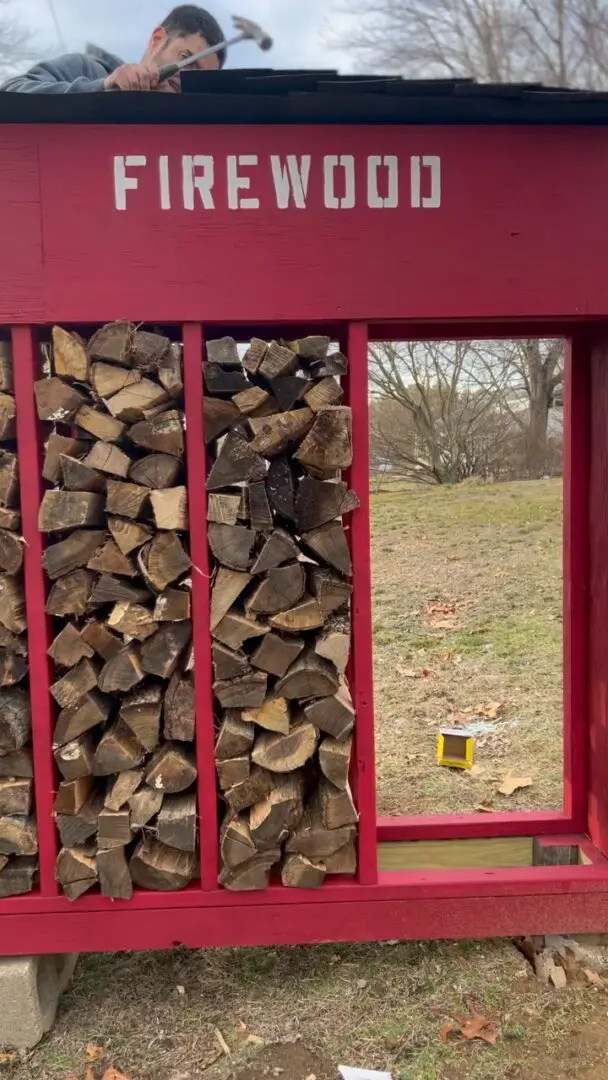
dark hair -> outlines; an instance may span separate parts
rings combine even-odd
[[[201,35],[212,46],[218,44],[226,38],[216,19],[204,9],[192,4],[184,4],[174,8],[161,24],[170,36],[185,36],[195,34]],[[225,49],[218,52],[220,67],[224,65],[226,54]]]

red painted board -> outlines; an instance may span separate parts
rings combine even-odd
[[[128,312],[134,319],[230,322],[286,320],[484,318],[594,316],[608,314],[608,282],[605,278],[603,232],[608,165],[602,127],[280,126],[14,126],[3,128],[0,158],[11,165],[0,170],[0,206],[4,206],[3,243],[14,254],[0,265],[0,320],[101,321]],[[124,211],[115,207],[115,161],[133,187],[124,190]],[[302,179],[298,205],[288,186],[289,154]],[[193,184],[190,159],[199,156],[196,173],[211,180],[208,190]],[[144,165],[126,165],[127,156],[146,160]],[[35,215],[39,186],[42,220]]]
[[[377,838],[379,842],[460,839],[487,837],[559,835],[575,830],[575,826],[570,816],[560,812],[522,811],[514,812],[463,814],[443,814],[412,816],[378,817]]]

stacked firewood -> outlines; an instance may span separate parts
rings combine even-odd
[[[0,342],[0,897],[25,893],[32,889],[37,869],[37,837],[35,821],[32,816],[33,794],[31,740],[31,712],[28,685],[27,628],[23,575],[23,542],[20,534],[19,487],[16,418],[11,348],[9,343]]]
[[[208,533],[213,577],[210,619],[213,642],[214,694],[217,715],[216,768],[226,807],[220,831],[221,885],[236,890],[266,888],[275,867],[285,886],[309,888],[321,885],[327,873],[354,873],[357,814],[348,782],[355,716],[346,674],[350,650],[351,557],[342,517],[357,507],[359,501],[340,476],[352,463],[351,409],[344,406],[340,378],[348,369],[345,355],[331,352],[329,338],[311,337],[288,343],[254,339],[241,360],[233,338],[209,341],[204,366],[205,398],[205,440],[209,444]]]
[[[181,347],[163,335],[142,330],[127,322],[116,322],[99,329],[88,341],[55,326],[46,375],[34,386],[39,418],[56,426],[46,441],[44,478],[55,486],[45,491],[39,514],[39,528],[47,537],[43,566],[49,585],[46,611],[53,621],[53,640],[49,652],[55,671],[51,692],[57,706],[53,749],[60,779],[55,800],[55,814],[62,844],[55,873],[70,900],[81,895],[98,882],[105,896],[128,899],[135,884],[148,889],[172,890],[184,887],[197,873],[195,736],[188,509],[184,462],[184,403]]]

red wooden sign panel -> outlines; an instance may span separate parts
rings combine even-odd
[[[608,169],[603,128],[362,126],[262,127],[236,126],[4,127],[0,135],[0,234],[10,255],[0,265],[0,320],[99,321],[129,313],[131,317],[219,322],[284,320],[488,318],[597,316],[608,313],[608,280],[604,272]]]

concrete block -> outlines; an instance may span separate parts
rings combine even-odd
[[[60,995],[68,986],[73,974],[77,960],[77,954],[0,958],[0,1046],[21,1049],[32,1049],[51,1028],[54,1022]]]

